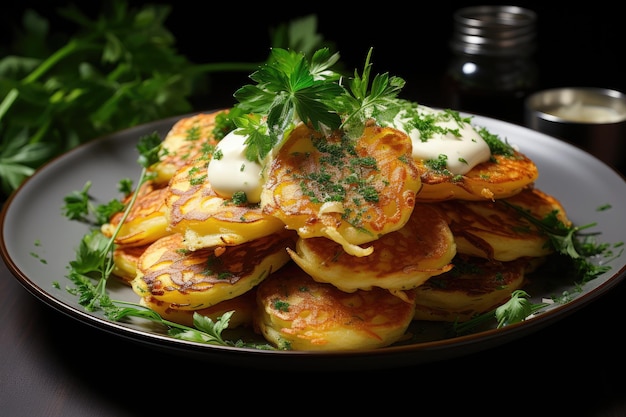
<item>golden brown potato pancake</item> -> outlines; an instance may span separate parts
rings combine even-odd
[[[374,250],[369,256],[357,257],[347,254],[339,244],[325,238],[298,239],[295,252],[289,251],[292,259],[316,281],[329,283],[346,292],[352,292],[359,289],[368,290],[377,287],[393,290],[406,290],[419,286],[432,276],[443,273],[452,268],[451,261],[456,253],[456,247],[452,233],[444,216],[435,205],[421,203],[416,205],[408,222],[399,230],[386,234],[372,243]]]
[[[342,245],[345,251],[358,257],[371,254],[371,248],[361,248],[359,244],[371,242],[385,234],[399,229],[408,221],[415,202],[415,196],[420,188],[419,172],[415,166],[411,155],[412,143],[407,135],[395,129],[376,126],[367,126],[362,136],[355,142],[339,132],[326,136],[302,124],[294,129],[269,165],[266,182],[261,195],[261,205],[263,212],[281,219],[289,229],[296,230],[301,238],[326,237]]]
[[[432,278],[416,289],[416,297],[415,320],[458,322],[467,321],[476,315],[493,310],[507,301],[514,290],[522,288],[526,281],[526,274],[534,270],[543,258],[520,258],[513,261],[505,262],[491,261],[481,258],[458,255],[453,262],[455,266],[451,271]]]
[[[510,197],[516,194],[536,180],[539,174],[538,169],[532,160],[516,150],[512,156],[492,155],[491,161],[484,162],[476,166],[464,175],[456,176],[429,169],[423,161],[416,161],[422,173],[421,177],[422,189],[417,196],[417,201],[444,201],[453,199],[474,200],[484,201]]]
[[[143,246],[117,246],[113,252],[113,259],[114,265],[113,274],[119,278],[124,282],[130,285],[130,282],[135,278],[137,271],[137,263],[140,257],[150,244]]]
[[[138,191],[136,199],[129,213],[114,240],[115,245],[130,246],[143,246],[153,242],[162,237],[169,234],[166,214],[165,199],[167,192],[166,188],[160,187],[149,181],[141,185]],[[111,217],[110,222],[102,225],[101,230],[104,235],[108,237],[112,237],[124,214],[123,212],[118,212]],[[129,204],[132,196],[128,196],[122,203]]]
[[[149,246],[139,259],[137,265],[137,275],[132,282],[133,291],[141,297],[149,297],[168,304],[173,308],[184,310],[197,310],[210,307],[220,302],[240,296],[260,283],[271,273],[277,270],[290,260],[285,248],[295,245],[295,232],[284,230],[283,232],[264,237],[235,246],[223,246],[190,251],[184,246],[182,234],[173,234],[160,239]]]
[[[195,159],[207,152],[212,152],[213,147],[218,143],[214,136],[215,120],[217,115],[221,112],[226,110],[214,111],[216,112],[202,113],[179,119],[172,127],[162,142],[163,154],[159,162],[150,167],[150,171],[156,174],[154,181],[159,184],[166,185],[177,170],[184,166],[189,164]]]
[[[193,320],[194,312],[210,318],[214,321],[216,321],[227,312],[233,311],[228,324],[228,328],[231,329],[242,326],[252,326],[253,322],[253,314],[256,308],[256,287],[237,297],[223,301],[207,308],[196,310],[184,310],[165,302],[157,300],[152,297],[144,297],[140,299],[140,304],[145,306],[160,314],[164,319],[191,327],[194,325]]]
[[[458,253],[486,258],[492,260],[509,261],[522,257],[540,257],[548,255],[554,251],[549,241],[549,236],[539,229],[515,209],[503,203],[505,201],[526,211],[541,221],[554,210],[558,211],[558,218],[566,224],[570,224],[563,207],[557,199],[533,187],[528,187],[514,196],[498,201],[473,201],[451,200],[437,204],[448,217],[449,223],[457,245]]]
[[[337,351],[374,349],[390,345],[400,340],[414,317],[415,290],[406,291],[405,297],[398,297],[383,289],[374,288],[370,291],[343,292],[330,284],[316,282],[294,263],[289,263],[262,282],[257,289],[257,299],[258,309],[254,316],[254,328],[271,343],[280,348],[302,351]]]
[[[259,205],[255,204],[236,205],[232,201],[222,198],[213,191],[207,179],[207,171],[208,159],[203,158],[181,169],[173,176],[167,189],[167,195],[165,201],[168,227],[171,232],[184,234],[184,245],[191,250],[222,245],[233,246],[278,232],[285,228],[281,220],[263,213]]]

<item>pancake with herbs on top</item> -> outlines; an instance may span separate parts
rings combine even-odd
[[[551,217],[567,226],[571,224],[566,215],[564,208],[557,199],[533,187],[529,187],[511,197],[494,201],[475,201],[451,200],[437,204],[447,216],[459,253],[486,258],[491,260],[508,261],[523,257],[542,257],[554,253],[554,248],[550,243],[550,236],[535,223],[540,223]],[[536,220],[531,221],[529,216]]]
[[[418,197],[418,201],[444,201],[453,199],[476,200],[492,200],[510,197],[520,192],[526,187],[533,184],[538,177],[538,169],[532,160],[518,151],[514,151],[510,154],[502,155],[493,155],[490,161],[481,163],[464,175],[453,175],[438,161],[419,161],[418,165],[423,173],[421,177],[423,188]]]
[[[463,117],[459,112],[447,109],[443,110],[436,109],[399,99],[398,108],[393,119],[381,117],[380,124],[392,126],[405,132],[411,137],[413,144],[412,155],[421,172],[422,189],[417,197],[418,201],[432,202],[456,199],[484,201],[510,197],[535,181],[538,176],[538,170],[534,162],[496,135],[491,133],[485,129],[472,124],[472,117]]]
[[[533,272],[546,258],[519,258],[509,262],[490,261],[482,258],[459,255],[453,260],[454,268],[450,271],[432,278],[416,289],[416,295],[415,320],[455,322],[461,322],[469,320],[475,316],[492,310],[508,301],[515,290],[520,289],[526,284],[526,274]]]
[[[217,194],[213,189],[207,178],[208,159],[198,159],[193,163],[182,168],[173,176],[167,189],[165,200],[168,229],[174,233],[181,233],[184,237],[184,244],[187,249],[193,250],[222,245],[232,246],[240,244],[279,232],[284,229],[284,225],[280,219],[264,214],[258,204],[223,197]]]
[[[353,140],[338,130],[327,136],[301,123],[291,133],[269,164],[261,196],[261,206],[264,213],[280,219],[289,229],[296,230],[301,238],[325,237],[340,244],[347,253],[356,256],[370,255],[372,246],[364,248],[357,245],[374,241],[386,234],[401,228],[406,224],[413,210],[416,195],[420,189],[419,173],[411,157],[411,142],[407,135],[395,129],[368,125],[358,139]]]
[[[284,266],[290,259],[285,248],[295,245],[295,232],[285,230],[284,231],[234,246],[221,246],[190,251],[185,247],[182,234],[173,234],[160,239],[148,247],[137,263],[137,274],[132,283],[133,291],[141,297],[150,297],[155,300],[166,303],[177,309],[186,310],[197,310],[207,308],[226,300],[242,295],[257,285],[273,272]]]
[[[374,288],[369,291],[360,290],[350,293],[342,291],[330,284],[317,282],[293,263],[289,263],[262,282],[257,288],[257,309],[254,315],[254,328],[277,348],[301,351],[337,351],[374,349],[390,345],[402,339],[414,316],[415,290],[408,290],[401,298],[384,289]]]
[[[144,246],[157,240],[160,238],[169,234],[166,213],[165,201],[166,189],[157,185],[154,182],[148,181],[142,184],[138,190],[136,199],[114,240],[115,245],[128,246]],[[124,211],[113,214],[109,221],[101,226],[101,232],[108,237],[112,237],[124,216]],[[132,195],[126,197],[123,202],[126,205],[131,201]]]
[[[159,162],[150,167],[149,171],[155,175],[153,182],[163,185],[166,185],[173,175],[182,167],[191,163],[197,158],[209,152],[217,145],[219,139],[215,137],[216,121],[218,116],[229,110],[222,110],[208,113],[200,113],[182,118],[176,122],[168,132],[165,137],[162,144],[162,154]]]
[[[445,218],[436,205],[417,203],[409,220],[400,230],[386,234],[372,243],[374,250],[372,254],[362,257],[356,257],[346,253],[338,243],[325,238],[300,238],[296,245],[296,251],[288,250],[293,260],[316,281],[329,283],[346,292],[353,292],[359,289],[368,290],[377,287],[397,292],[417,287],[431,277],[446,272],[452,268],[451,262],[456,253],[456,246],[453,235]]]
[[[169,235],[148,246],[137,262],[137,274],[131,285],[143,301],[166,314],[188,320],[194,313],[255,292],[254,330],[279,349],[335,351],[373,349],[400,342],[413,320],[460,321],[503,304],[546,257],[542,244],[549,242],[539,233],[527,233],[516,228],[531,228],[520,220],[524,204],[540,204],[539,214],[559,206],[556,202],[536,193],[528,194],[538,176],[536,164],[506,141],[472,123],[472,118],[451,110],[437,110],[396,98],[405,81],[383,74],[370,78],[370,50],[362,73],[349,79],[329,69],[339,57],[326,49],[316,51],[311,60],[296,52],[274,47],[271,59],[249,77],[258,84],[244,86],[234,93],[239,103],[223,114],[232,128],[217,144],[175,171],[169,182],[165,199]]]

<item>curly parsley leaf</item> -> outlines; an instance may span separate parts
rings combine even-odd
[[[469,333],[479,326],[496,318],[499,328],[512,324],[521,322],[525,320],[534,313],[549,305],[546,303],[532,303],[529,299],[529,294],[522,289],[513,291],[509,300],[505,303],[493,310],[476,316],[469,320],[461,323],[453,323],[453,330],[455,334],[460,335]]]
[[[596,242],[592,235],[583,235],[582,232],[586,229],[594,227],[597,223],[591,223],[579,226],[565,224],[558,218],[559,210],[553,210],[541,219],[536,218],[529,210],[512,204],[505,200],[497,200],[500,202],[514,209],[526,219],[538,228],[537,229],[548,237],[551,245],[557,253],[571,259],[578,277],[582,282],[586,282],[595,278],[599,275],[610,270],[610,265],[595,265],[591,260],[592,257],[600,255],[611,256],[610,245],[604,243],[600,244]]]
[[[93,198],[88,194],[92,184],[91,181],[87,181],[82,190],[71,192],[64,197],[64,206],[62,207],[63,215],[71,220],[79,221],[97,226],[102,225],[108,221],[112,215],[123,210],[125,205],[119,200],[114,199],[105,204],[100,204],[96,205],[92,204]]]
[[[495,315],[498,322],[498,328],[514,323],[518,323],[523,321],[532,314],[542,308],[546,307],[549,304],[545,303],[532,304],[528,298],[529,294],[522,290],[516,290],[511,294],[511,298],[504,304],[495,309]]]
[[[310,63],[304,54],[280,48],[273,48],[271,52],[271,60],[249,76],[257,85],[246,85],[237,90],[233,96],[240,102],[234,106],[244,113],[266,114],[268,130],[264,132],[259,129],[253,140],[248,141],[248,146],[253,148],[252,153],[258,155],[258,159],[263,159],[274,144],[278,143],[283,135],[294,126],[296,119],[311,124],[317,130],[338,128],[341,123],[340,116],[329,107],[329,101],[338,95],[342,94],[343,90],[337,82],[339,75],[329,69],[339,60],[339,53],[332,54],[327,47],[315,52]]]
[[[195,341],[203,343],[209,343],[227,346],[229,343],[222,338],[222,333],[228,326],[229,321],[234,312],[235,311],[230,311],[223,314],[217,321],[213,321],[210,317],[202,316],[196,312],[193,317],[193,321],[195,329],[174,328],[169,331],[169,335],[177,338],[191,341]]]
[[[257,85],[245,85],[235,92],[235,98],[239,101],[234,107],[242,114],[254,114],[263,115],[267,119],[259,122],[234,121],[250,137],[247,141],[249,160],[263,160],[273,148],[279,148],[288,133],[299,121],[311,125],[316,131],[325,132],[341,128],[351,137],[357,137],[362,133],[367,119],[376,116],[377,119],[391,119],[407,104],[396,97],[404,85],[404,80],[398,77],[391,77],[387,74],[376,75],[370,84],[371,58],[372,48],[368,54],[363,72],[360,76],[356,71],[353,79],[348,81],[349,89],[343,86],[344,77],[337,71],[332,70],[339,58],[338,53],[332,54],[328,48],[316,50],[309,62],[305,54],[279,48],[274,48],[271,55],[272,59],[250,76]]]
[[[405,104],[403,100],[398,100],[398,95],[406,83],[402,78],[395,76],[390,77],[388,73],[376,74],[370,84],[370,74],[372,65],[370,61],[373,49],[370,48],[365,62],[363,71],[361,75],[355,70],[354,77],[348,81],[349,94],[340,95],[335,99],[338,104],[338,110],[347,114],[343,122],[343,127],[351,131],[353,135],[360,134],[366,119],[374,117],[380,122],[385,121],[391,121]]]
[[[71,220],[75,220],[79,221],[88,222],[87,216],[91,213],[90,206],[90,201],[89,190],[92,184],[88,180],[81,191],[74,191],[64,197],[64,201],[63,212],[64,216]]]
[[[621,256],[623,249],[616,254],[613,253],[613,248],[623,247],[623,242],[612,245],[605,243],[598,243],[593,234],[582,234],[583,231],[596,225],[592,223],[581,226],[567,225],[558,218],[559,210],[553,210],[541,219],[535,217],[529,210],[513,204],[504,199],[497,201],[515,210],[549,238],[550,245],[554,248],[556,256],[562,257],[565,265],[559,266],[561,272],[571,273],[578,282],[576,286],[581,291],[584,284],[611,269],[610,265],[606,263],[612,257]],[[528,299],[529,295],[523,290],[515,290],[508,301],[496,309],[476,316],[463,323],[454,323],[452,331],[456,334],[468,333],[483,324],[491,321],[495,317],[498,323],[498,328],[524,320],[550,304],[544,303],[531,303]],[[558,299],[553,300],[557,302],[567,302],[571,300],[571,294],[567,293]],[[601,264],[594,263],[593,258],[601,256],[605,262]]]

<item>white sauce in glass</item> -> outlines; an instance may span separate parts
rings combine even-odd
[[[565,105],[546,112],[560,118],[575,122],[586,123],[613,123],[621,121],[625,118],[624,114],[613,108],[603,106],[584,104],[579,102],[568,105]]]
[[[447,156],[447,169],[454,175],[463,175],[479,164],[490,159],[491,153],[488,145],[485,141],[471,124],[456,120],[443,110],[436,110],[419,104],[416,112],[401,112],[395,118],[393,127],[406,133],[410,136],[413,144],[413,158],[417,160],[438,160],[441,154]],[[446,132],[435,132],[429,137],[422,141],[422,134],[417,128],[406,128],[408,122],[415,117],[421,118],[435,116],[436,120],[435,125],[443,128]]]
[[[236,192],[245,192],[248,202],[253,203],[259,203],[262,189],[262,166],[258,162],[250,161],[246,158],[245,153],[247,136],[238,134],[233,131],[226,135],[217,145],[212,159],[209,164],[207,169],[208,179],[212,189],[220,196],[224,198],[232,198]],[[221,157],[215,157],[221,153]]]

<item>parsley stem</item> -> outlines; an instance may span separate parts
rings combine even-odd
[[[12,88],[0,104],[0,121],[1,121],[3,117],[15,101],[19,95],[19,93],[17,89],[16,88]]]
[[[118,235],[128,216],[135,202],[138,197],[138,192],[136,191],[132,194],[130,202],[127,205],[122,217],[119,222],[116,228],[103,251],[104,258],[107,264],[105,268],[102,272],[102,281],[106,282],[110,274],[113,269],[113,257],[105,256],[114,249],[114,244],[116,236]],[[144,167],[141,172],[137,190],[145,180],[147,173],[147,169]]]
[[[22,80],[22,83],[27,84],[37,81],[44,74],[57,63],[67,56],[78,50],[82,49],[77,42],[74,40],[69,42],[51,55],[45,60],[34,70],[27,76]]]
[[[70,41],[51,55],[45,60],[34,70],[24,78],[22,79],[21,84],[25,85],[35,82],[51,68],[67,56],[79,50],[92,48],[97,49],[96,47],[86,43],[80,43],[76,41]],[[19,90],[16,88],[12,88],[0,104],[0,120],[1,122],[4,116],[19,96]]]

